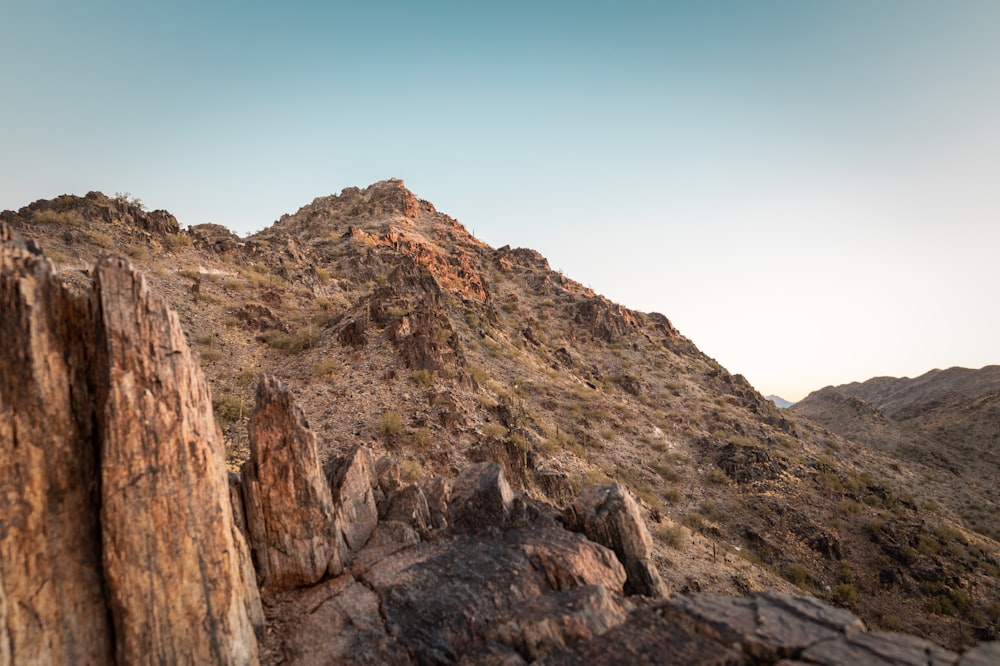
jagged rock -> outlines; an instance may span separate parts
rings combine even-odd
[[[311,588],[296,598],[280,603],[277,615],[283,619],[279,628],[280,642],[276,649],[284,663],[299,666],[338,664],[378,665],[411,664],[412,660],[397,640],[388,634],[379,612],[379,598],[373,591],[349,576],[341,576]]]
[[[245,329],[258,331],[279,330],[288,333],[289,329],[268,307],[259,304],[249,303],[240,307],[235,313],[236,318],[239,320]]]
[[[551,593],[580,586],[610,585],[619,589],[626,575],[611,551],[555,526],[537,526],[509,531],[502,540],[479,534],[419,544],[378,560],[364,575],[364,582],[379,595],[389,633],[399,638],[419,663],[455,663],[465,655],[475,655],[500,638],[524,646],[545,632],[528,614],[519,622],[515,619],[502,634],[489,634],[503,621],[514,619],[525,603]],[[602,600],[599,595],[568,595],[563,602],[554,602],[567,617],[554,621],[550,627],[567,626],[566,643],[580,626],[569,618],[575,613],[581,625],[590,616],[593,632],[609,620],[609,609],[599,606],[570,608],[570,602],[588,603]]]
[[[734,481],[741,484],[752,483],[777,478],[781,471],[780,466],[770,455],[767,451],[762,448],[754,446],[729,443],[722,450],[717,460],[718,466]]]
[[[234,233],[222,225],[210,223],[189,226],[189,232],[199,247],[217,253],[223,253],[232,251],[238,248],[241,242],[240,238]]]
[[[513,493],[503,474],[500,465],[494,462],[484,462],[468,466],[453,483],[449,504],[449,523],[456,529],[468,531],[480,531],[501,527],[510,516],[513,502]]]
[[[249,663],[256,660],[256,644],[248,611],[248,595],[243,582],[226,476],[222,439],[214,419],[208,387],[183,334],[178,317],[148,291],[145,282],[124,258],[104,257],[95,268],[94,306],[102,323],[98,337],[98,386],[102,386],[97,413],[102,444],[101,507],[104,565],[119,663],[146,661],[179,662]]]
[[[639,326],[636,313],[612,302],[601,296],[595,296],[587,300],[577,303],[574,307],[574,321],[596,338],[608,343],[627,334]]]
[[[957,666],[994,666],[1000,662],[1000,642],[991,641],[972,648],[963,654],[960,660],[958,661]]]
[[[512,617],[487,630],[485,638],[512,647],[527,660],[537,660],[579,641],[589,640],[620,624],[625,620],[627,612],[621,599],[614,596],[604,587],[597,585],[588,585],[537,597],[522,604],[512,613]]]
[[[589,641],[582,641],[561,652],[549,656],[537,662],[541,666],[575,666],[579,664],[594,666],[626,665],[633,666],[687,666],[691,664],[702,666],[734,666],[752,663],[734,646],[691,631],[686,631],[669,616],[665,616],[654,606],[631,613],[626,622]]]
[[[762,592],[746,597],[733,597],[716,594],[702,594],[677,597],[656,606],[656,612],[684,627],[691,633],[709,637],[725,645],[738,645],[750,656],[768,663],[797,656],[802,650],[817,643],[864,631],[864,626],[859,619],[850,613],[807,597],[797,598],[770,592]]]
[[[564,512],[564,522],[569,529],[583,533],[595,541],[612,549],[623,563],[628,574],[625,590],[627,594],[642,594],[647,596],[660,597],[667,595],[667,590],[650,558],[652,541],[635,501],[624,487],[616,483],[604,486],[590,486],[583,489],[580,494]]]
[[[386,512],[385,519],[391,521],[399,521],[410,525],[419,531],[425,530],[429,527],[431,519],[429,507],[425,496],[419,485],[410,484],[397,491],[391,498],[388,510]]]
[[[450,487],[447,481],[441,477],[426,477],[419,482],[427,503],[429,515],[429,527],[436,529],[443,529],[448,527],[448,503],[450,495]]]
[[[375,529],[379,516],[373,489],[376,483],[375,468],[369,450],[356,445],[348,454],[337,460],[332,462],[329,476],[337,522],[345,543],[351,551],[360,550]]]
[[[250,457],[242,468],[243,494],[248,531],[261,589],[279,590],[316,583],[328,572],[336,576],[343,568],[345,554],[329,486],[321,471],[315,438],[302,413],[283,384],[271,376],[261,375],[258,385],[255,409],[250,421]]]
[[[72,298],[57,280],[51,262],[28,249],[23,241],[16,243],[8,226],[0,224],[0,379],[0,663],[108,663],[113,661],[110,622],[104,600],[98,490],[98,452],[93,444],[97,429],[90,413],[94,398],[89,388],[89,363],[95,349],[94,312],[85,300]]]
[[[799,658],[804,662],[827,666],[848,666],[856,664],[863,664],[875,666],[926,666],[930,664],[954,664],[958,658],[957,654],[943,649],[924,639],[903,634],[902,633],[857,633],[819,642],[806,648]]]

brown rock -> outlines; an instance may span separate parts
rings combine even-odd
[[[427,500],[419,485],[410,484],[397,491],[392,497],[385,516],[385,520],[404,522],[421,531],[426,530],[430,525],[431,518]]]
[[[316,442],[303,414],[281,382],[272,377],[262,375],[258,384],[256,404],[250,423],[250,457],[242,469],[243,493],[249,536],[261,589],[281,590],[316,583],[329,571],[335,575],[343,569],[343,552],[330,489],[320,467]]]
[[[627,614],[620,600],[599,585],[590,585],[545,595],[526,602],[513,611],[512,617],[488,630],[486,635],[487,639],[511,646],[526,659],[534,661],[582,640],[589,640],[622,623]]]
[[[992,641],[978,645],[964,653],[959,661],[957,666],[991,666],[1000,663],[1000,642]]]
[[[248,610],[248,591],[242,586],[239,541],[235,536],[221,436],[215,423],[207,384],[184,337],[177,315],[149,293],[145,283],[125,259],[106,256],[96,267],[94,306],[100,320],[97,354],[98,384],[107,392],[99,396],[98,418],[102,443],[101,508],[104,563],[109,603],[115,627],[116,657],[120,663],[150,662],[251,663],[257,660],[257,648]]]
[[[299,666],[338,664],[352,665],[356,664],[387,665],[412,663],[405,649],[387,632],[379,612],[379,600],[375,593],[349,576],[341,576],[298,593],[280,606],[280,616],[286,619],[287,627],[276,640],[272,639],[274,651],[280,654],[284,663]]]
[[[856,664],[864,664],[874,666],[925,666],[929,664],[954,664],[958,658],[957,654],[939,647],[924,639],[903,634],[878,632],[880,633],[858,633],[820,642],[807,648],[799,658],[803,661],[824,666],[852,666]]]
[[[626,594],[641,594],[660,598],[668,592],[650,558],[652,541],[635,501],[624,487],[617,483],[603,486],[590,486],[582,490],[580,494],[564,512],[564,522],[569,529],[581,532],[591,539],[612,549],[623,563],[628,574],[625,590]]]
[[[51,262],[29,251],[23,241],[18,249],[7,226],[0,224],[0,379],[0,663],[107,663],[113,661],[110,624],[104,598],[98,517],[98,456],[92,399],[87,374],[94,343],[94,317],[87,301],[72,298],[57,280]]]
[[[426,477],[420,481],[420,486],[427,502],[429,514],[429,527],[436,529],[445,529],[448,525],[448,502],[450,495],[450,487],[447,481],[441,477]]]
[[[358,446],[345,456],[331,464],[330,482],[337,521],[343,538],[348,548],[352,551],[360,550],[374,530],[379,518],[373,490],[376,481],[375,469],[370,452],[365,448]]]
[[[546,657],[537,663],[547,666],[586,664],[592,666],[628,665],[633,666],[686,666],[693,664],[708,666],[734,666],[755,663],[750,660],[734,646],[718,642],[711,637],[688,631],[657,611],[654,606],[633,613],[626,622],[591,640],[578,642],[566,650]]]
[[[727,645],[740,645],[747,654],[766,663],[795,657],[809,646],[864,631],[864,624],[852,614],[807,597],[798,598],[771,592],[762,592],[746,597],[733,597],[716,594],[701,594],[677,597],[658,606],[657,612],[690,632],[705,636]]]
[[[456,529],[468,531],[480,531],[501,527],[510,516],[513,500],[513,493],[503,474],[500,465],[494,462],[484,462],[468,466],[453,483],[449,505],[449,523]]]

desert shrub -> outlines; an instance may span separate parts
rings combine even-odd
[[[315,377],[328,379],[334,377],[338,372],[340,366],[336,359],[330,358],[326,358],[313,366],[313,373]]]
[[[670,482],[676,482],[681,480],[681,474],[668,463],[660,461],[654,461],[651,465],[652,469],[665,481]]]
[[[488,373],[482,368],[476,365],[471,365],[467,367],[468,373],[475,383],[480,386],[484,385],[489,381],[490,377]]]
[[[682,524],[692,530],[701,530],[704,526],[704,519],[700,514],[692,512],[685,515],[682,520]]]
[[[792,563],[785,566],[782,571],[783,577],[790,582],[801,588],[805,588],[809,578],[808,570],[801,563]]]
[[[275,329],[271,329],[263,333],[262,336],[265,342],[272,347],[290,353],[299,353],[314,346],[318,342],[319,336],[318,332],[311,327],[307,327],[292,333],[288,333]]]
[[[862,504],[850,499],[844,499],[837,503],[837,509],[839,513],[856,515],[861,513],[863,507]]]
[[[429,428],[425,427],[416,429],[413,434],[412,439],[414,447],[419,450],[425,450],[431,447],[433,440],[432,434]]]
[[[487,423],[483,426],[482,430],[484,437],[499,440],[506,438],[508,431],[505,427],[500,424],[490,422],[492,423]]]
[[[402,481],[409,484],[418,482],[423,476],[423,470],[421,465],[417,460],[408,459],[400,462],[400,476]]]
[[[219,361],[223,358],[223,353],[217,348],[210,347],[199,350],[199,358],[204,363],[213,363]]]
[[[74,226],[81,226],[85,224],[85,221],[79,212],[73,211],[38,210],[32,216],[33,221],[38,224],[50,225],[55,224],[62,224]]]
[[[140,261],[144,259],[148,256],[148,248],[145,244],[139,243],[132,243],[123,248],[126,255],[135,260]]]
[[[671,488],[667,490],[663,493],[663,499],[669,504],[675,504],[679,502],[681,497],[680,492],[676,489]]]
[[[678,551],[682,551],[687,547],[689,538],[686,530],[683,526],[672,523],[668,523],[662,525],[657,528],[656,533],[668,546]]]
[[[830,600],[839,604],[854,607],[857,603],[857,589],[853,583],[840,583],[832,588],[829,594]]]
[[[243,290],[244,286],[243,282],[235,278],[229,278],[224,282],[223,286],[226,290],[230,291],[239,292]]]
[[[415,370],[411,373],[411,377],[418,386],[425,387],[430,387],[434,385],[434,375],[430,370],[424,369]]]
[[[245,405],[242,399],[236,396],[229,394],[223,394],[213,398],[213,407],[217,420],[223,425],[242,419],[246,412]]]
[[[397,412],[390,411],[382,414],[379,420],[378,431],[382,436],[388,440],[395,439],[404,433],[405,429],[401,415]]]
[[[705,482],[712,485],[722,485],[728,483],[729,479],[723,470],[717,467],[712,467],[705,473],[704,478]]]
[[[94,230],[88,230],[83,233],[86,239],[98,246],[107,249],[111,249],[115,247],[114,239],[108,234]]]
[[[250,386],[257,378],[257,372],[251,368],[242,368],[237,375],[236,380],[237,384],[242,387]]]
[[[901,619],[894,614],[880,613],[877,618],[876,623],[879,628],[885,631],[900,632],[905,628],[905,625]]]
[[[193,239],[189,236],[180,232],[179,234],[165,234],[161,239],[165,248],[169,250],[174,251],[190,247],[193,245]]]

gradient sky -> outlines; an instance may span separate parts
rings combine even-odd
[[[935,367],[1000,364],[1000,2],[895,0],[634,2],[197,2],[0,0],[0,210],[65,193],[130,192],[152,208],[168,208],[185,225],[217,221],[243,234],[260,229],[319,196],[395,176],[490,244],[534,247],[565,273],[631,308],[662,312],[704,351],[763,391],[796,400],[818,387],[882,375],[915,376]]]

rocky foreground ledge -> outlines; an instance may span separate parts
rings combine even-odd
[[[453,482],[435,477],[404,485],[395,461],[354,446],[321,467],[315,437],[286,388],[269,376],[260,378],[251,426],[251,456],[240,475],[228,475],[207,385],[174,314],[148,291],[142,278],[124,258],[106,257],[96,265],[89,295],[71,295],[36,247],[0,228],[0,664],[210,663],[509,664],[1000,664],[998,644],[984,644],[959,656],[915,636],[867,632],[858,617],[815,600],[762,592],[742,598],[705,594],[670,597],[649,559],[649,535],[630,494],[619,485],[589,487],[564,510],[521,496],[510,487],[497,463],[481,463],[464,470]]]

